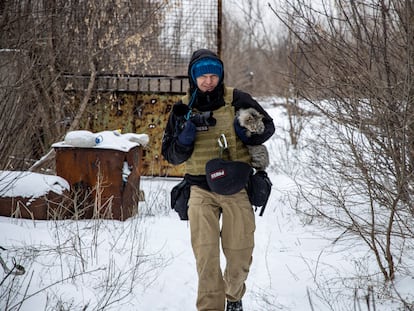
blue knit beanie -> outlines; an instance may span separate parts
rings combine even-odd
[[[218,76],[219,76],[220,80],[222,79],[223,75],[223,66],[221,62],[219,60],[211,58],[204,58],[194,63],[191,69],[191,73],[193,81],[196,82],[196,79],[201,76],[205,74],[214,74]]]

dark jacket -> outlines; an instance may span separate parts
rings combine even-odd
[[[182,163],[189,159],[193,151],[194,145],[186,146],[179,143],[177,137],[180,132],[179,124],[182,120],[181,117],[173,113],[173,108],[167,123],[162,142],[162,148],[161,152],[164,158],[171,164],[177,165]],[[198,60],[205,57],[211,57],[219,59],[216,54],[208,50],[199,50],[194,52],[189,65],[189,73],[190,85],[189,94],[196,92],[195,99],[192,106],[200,111],[213,111],[225,105],[224,98],[224,82],[221,80],[216,88],[211,92],[202,93],[196,87],[196,82],[191,80],[190,67]],[[271,137],[275,131],[273,120],[263,108],[247,93],[234,89],[232,106],[233,105],[236,111],[242,108],[254,108],[264,116],[263,122],[265,126],[265,130],[263,134],[253,134],[246,143],[249,145],[259,145],[263,143]],[[185,175],[190,183],[198,185],[203,188],[208,189],[206,181],[205,175],[199,176],[195,176]],[[178,101],[175,105],[183,105],[182,101]],[[233,123],[233,120],[228,121]]]

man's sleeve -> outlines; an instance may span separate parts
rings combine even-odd
[[[273,120],[270,116],[258,102],[252,98],[250,94],[243,92],[239,90],[235,89],[233,97],[233,105],[236,111],[242,108],[246,109],[249,108],[253,108],[263,115],[263,123],[265,128],[263,134],[253,134],[245,139],[244,143],[247,145],[258,145],[262,144],[266,141],[273,135],[275,131],[275,127],[273,121]]]

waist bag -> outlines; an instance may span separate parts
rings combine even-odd
[[[248,184],[249,178],[253,171],[250,165],[244,162],[238,161],[232,161],[224,160],[220,158],[216,158],[211,160],[206,163],[206,174],[207,182],[211,190],[216,193],[223,195],[229,195],[234,194],[242,190]]]
[[[263,216],[264,211],[271,193],[272,183],[270,179],[265,171],[258,171],[254,174],[252,168],[247,163],[235,161],[228,161],[218,158],[208,161],[206,167],[206,176],[208,185],[213,192],[224,195],[230,195],[238,192],[245,188],[246,188],[250,203],[257,208],[262,207],[258,216]]]

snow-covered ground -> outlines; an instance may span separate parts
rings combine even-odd
[[[94,220],[70,221],[35,221],[0,217],[0,245],[7,250],[0,250],[0,254],[10,267],[14,261],[24,266],[27,272],[22,276],[8,276],[0,269],[0,310],[135,310],[154,311],[158,310],[179,311],[195,310],[197,283],[195,262],[190,244],[190,233],[188,223],[179,219],[177,214],[169,208],[169,191],[180,179],[142,177],[141,186],[147,201],[139,203],[140,215],[124,221]],[[252,311],[273,310],[368,310],[363,296],[368,294],[367,283],[359,280],[358,276],[362,269],[375,269],[375,262],[366,260],[368,252],[365,246],[353,241],[334,243],[340,232],[328,230],[320,223],[311,221],[294,210],[297,189],[293,181],[282,172],[300,170],[300,164],[287,155],[291,152],[301,152],[289,150],[285,137],[286,119],[282,108],[263,103],[276,122],[277,132],[267,144],[272,157],[269,172],[273,185],[271,197],[263,217],[257,216],[253,262],[247,283],[247,292],[243,299],[244,309]],[[389,301],[383,302],[386,292],[374,288],[376,310],[400,310]],[[395,284],[403,292],[412,293],[414,282],[412,278],[397,277]],[[382,281],[380,275],[369,284]],[[362,299],[353,299],[354,294]]]

